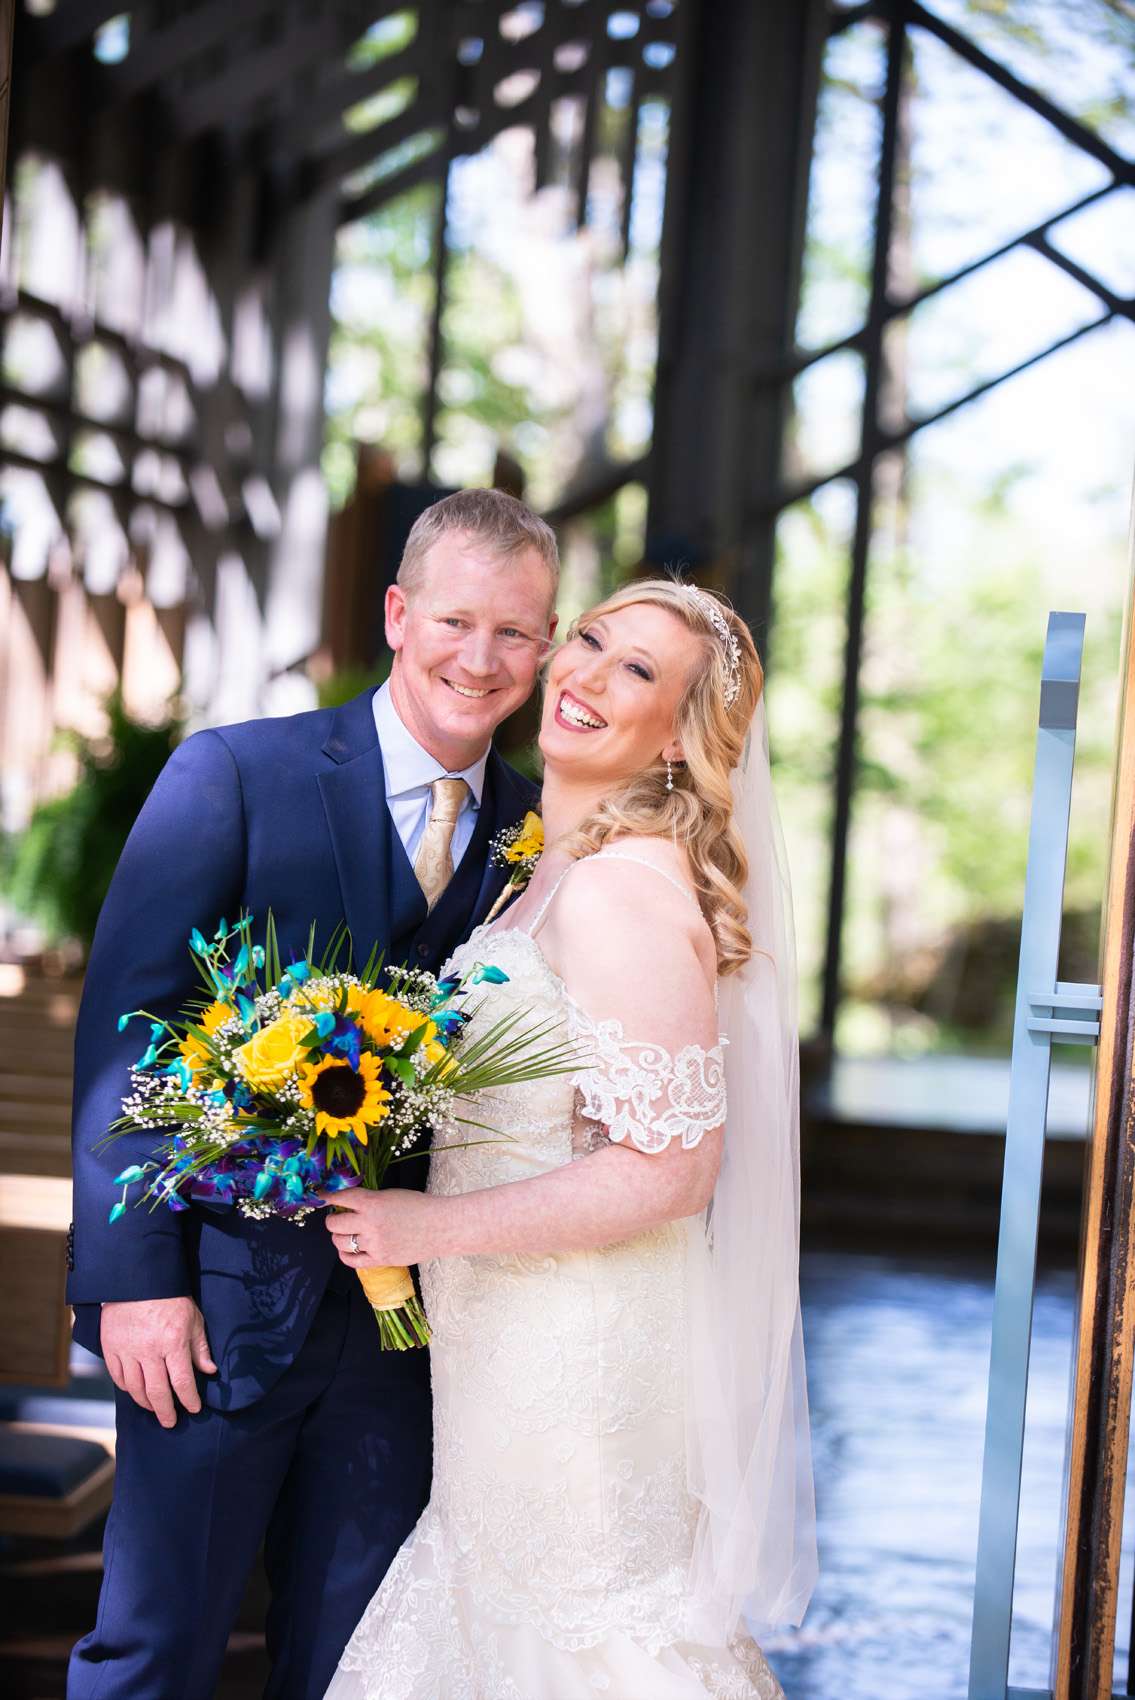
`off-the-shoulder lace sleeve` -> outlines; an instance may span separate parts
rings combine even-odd
[[[726,1110],[723,1040],[708,1050],[691,1043],[674,1054],[658,1044],[626,1039],[622,1023],[616,1019],[593,1021],[577,1006],[571,1011],[571,1026],[593,1061],[571,1078],[577,1089],[580,1114],[588,1122],[598,1124],[606,1138],[615,1143],[629,1142],[642,1152],[653,1153],[664,1149],[676,1138],[688,1150],[724,1122]]]

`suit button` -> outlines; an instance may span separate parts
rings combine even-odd
[[[417,944],[416,948],[418,956],[424,960],[430,955],[430,945],[424,941],[422,941]]]

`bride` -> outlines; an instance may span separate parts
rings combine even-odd
[[[541,731],[546,850],[527,889],[500,920],[476,930],[451,961],[456,970],[492,962],[508,981],[483,984],[478,1018],[490,1022],[518,1009],[564,1026],[581,1055],[578,1073],[481,1096],[474,1114],[506,1137],[438,1130],[427,1190],[356,1194],[326,1223],[347,1266],[419,1262],[429,1319],[435,1427],[433,1496],[347,1646],[326,1700],[776,1700],[782,1692],[748,1627],[800,1621],[814,1581],[814,1528],[798,1301],[798,1091],[792,949],[786,878],[769,781],[760,664],[745,624],[711,593],[665,579],[627,585],[581,618],[549,665]]]

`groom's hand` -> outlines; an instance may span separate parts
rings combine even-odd
[[[216,1366],[210,1355],[203,1318],[194,1301],[186,1296],[152,1300],[103,1302],[101,1317],[101,1342],[103,1355],[113,1382],[143,1409],[153,1412],[163,1427],[172,1428],[178,1419],[175,1398],[193,1414],[202,1408],[194,1371],[215,1374]]]

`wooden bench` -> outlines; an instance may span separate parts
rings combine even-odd
[[[71,1175],[71,1145],[69,1133],[63,1130],[46,1128],[36,1131],[11,1131],[6,1129],[3,1117],[0,1117],[0,1175],[51,1176],[66,1179]]]
[[[71,1185],[65,1177],[0,1173],[0,1290],[5,1298],[0,1310],[0,1382],[61,1389],[69,1383],[70,1315],[66,1305],[66,1244],[71,1208]],[[60,1424],[16,1421],[0,1424],[0,1533],[65,1538],[79,1531],[109,1506],[114,1476],[112,1432]]]

